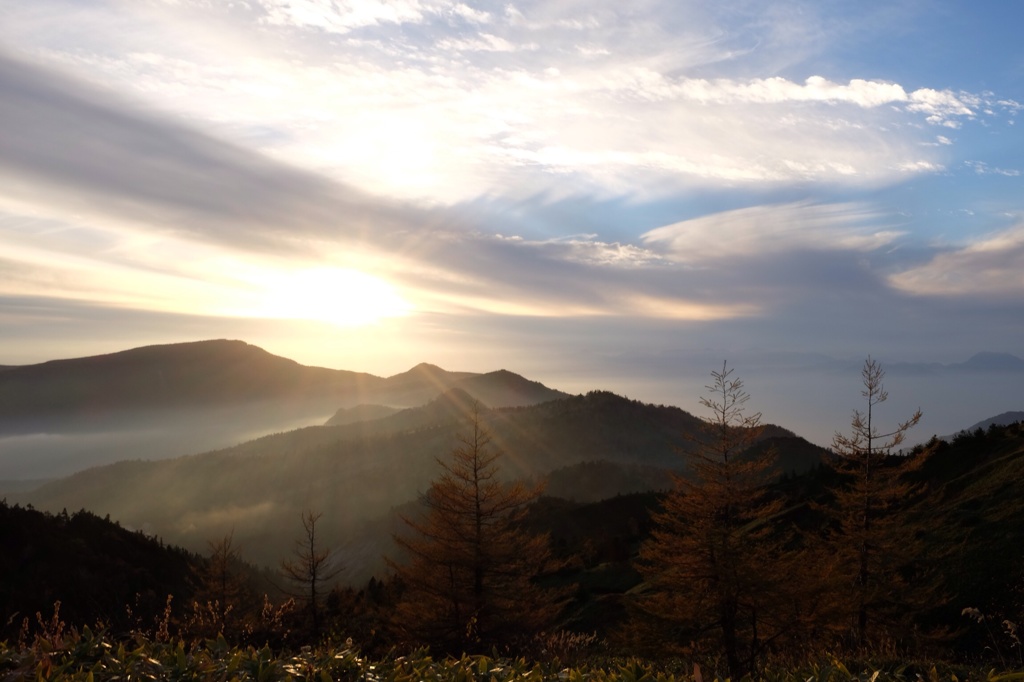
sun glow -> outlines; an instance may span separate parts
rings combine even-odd
[[[347,327],[373,324],[385,318],[405,316],[411,312],[412,305],[400,296],[394,287],[384,280],[357,270],[342,268],[314,268],[285,273],[263,275],[258,282],[258,301],[249,313],[271,318],[316,320]]]

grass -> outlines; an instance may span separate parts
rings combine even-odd
[[[701,667],[678,660],[657,663],[635,659],[594,661],[565,667],[556,660],[536,663],[522,658],[481,655],[435,658],[426,649],[403,655],[393,653],[374,660],[362,656],[350,640],[335,646],[303,647],[297,652],[276,652],[267,647],[232,647],[222,637],[193,643],[177,640],[156,641],[140,635],[118,642],[104,631],[85,629],[37,635],[32,643],[0,643],[0,679],[4,682],[44,682],[53,681],[110,682],[159,681],[280,682],[594,682],[725,682],[721,677],[701,673]],[[1024,672],[956,668],[943,664],[917,663],[893,663],[885,665],[846,662],[830,658],[791,668],[767,668],[751,679],[769,682],[938,682],[947,681],[1024,682]]]

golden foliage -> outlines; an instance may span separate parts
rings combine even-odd
[[[550,567],[548,537],[530,534],[517,525],[518,513],[540,493],[520,483],[506,483],[498,479],[500,451],[494,448],[476,407],[468,435],[463,435],[448,460],[438,460],[443,471],[423,497],[427,515],[421,519],[404,518],[411,533],[394,538],[409,557],[408,564],[389,561],[405,591],[394,613],[393,626],[403,639],[427,643],[452,652],[501,643],[539,631],[550,623],[560,606],[557,596],[536,585],[536,577]]]

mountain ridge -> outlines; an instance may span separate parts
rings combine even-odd
[[[307,366],[239,340],[220,339],[172,344],[160,344],[82,358],[60,359],[0,371],[0,480],[56,478],[89,467],[142,456],[153,460],[221,449],[261,436],[327,422],[342,409],[374,403],[399,410],[424,404],[461,382],[481,402],[492,407],[517,406],[562,397],[566,394],[510,373],[451,372],[426,362],[387,378],[372,374]]]
[[[392,403],[412,402],[413,407],[462,382],[496,396],[495,385],[503,383],[523,394],[532,391],[542,397],[564,397],[568,395],[503,369],[490,373],[453,372],[423,361],[407,371],[384,378],[368,373],[304,365],[240,340],[217,339],[180,343],[151,345],[99,355],[46,361],[38,364],[5,367],[0,374],[0,419],[42,413],[98,412],[106,409],[159,407],[231,402],[247,402],[309,394],[352,401],[346,392],[386,395]],[[523,405],[537,401],[529,399]]]
[[[101,355],[57,360],[15,367],[0,373],[0,417],[86,415],[121,409],[158,408],[248,402],[313,393],[335,394],[348,390],[373,388],[383,379],[364,373],[305,366],[242,341],[218,339],[204,341],[146,346]]]
[[[125,461],[83,471],[13,498],[41,509],[86,508],[199,552],[209,540],[231,532],[241,545],[253,549],[249,559],[274,566],[291,548],[291,531],[302,509],[324,509],[324,536],[332,546],[346,546],[356,538],[360,527],[419,497],[439,471],[437,461],[450,453],[476,417],[491,434],[492,447],[502,451],[502,478],[540,480],[554,470],[597,459],[625,472],[611,492],[631,492],[658,480],[655,471],[686,471],[686,459],[680,454],[701,439],[703,421],[679,408],[646,404],[602,391],[521,407],[490,409],[456,386],[425,405],[378,419],[337,426],[312,426],[267,436],[221,450],[157,461]],[[825,453],[780,427],[769,427],[764,437],[776,439],[798,458],[787,460],[784,470],[811,468]],[[559,490],[583,500],[594,495],[563,476]],[[350,579],[366,577],[380,566],[352,567]],[[786,439],[800,440],[800,449]]]
[[[970,369],[990,371],[1024,371],[1024,360],[1009,353],[990,352],[985,351],[974,354],[965,362],[952,365],[951,368],[964,369]]]
[[[950,363],[926,362],[912,362],[900,361],[884,363],[887,373],[900,374],[928,374],[946,372],[990,372],[994,371],[1015,372],[1024,372],[1024,359],[1010,353],[986,351],[982,351],[973,354],[966,361]]]

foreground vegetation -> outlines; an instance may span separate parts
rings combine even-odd
[[[193,643],[162,637],[152,639],[138,634],[121,642],[113,639],[104,632],[83,628],[80,632],[39,634],[32,642],[13,645],[0,641],[0,678],[3,682],[80,680],[84,682],[163,680],[220,680],[266,682],[290,681],[331,682],[403,682],[445,680],[456,682],[500,682],[556,680],[560,682],[707,682],[728,679],[702,671],[700,664],[679,660],[658,662],[592,656],[586,661],[577,661],[572,651],[550,652],[544,663],[493,654],[435,658],[425,648],[402,656],[394,652],[372,659],[362,656],[351,640],[336,646],[303,647],[297,652],[274,652],[268,647],[231,647],[223,637]],[[793,666],[767,665],[742,679],[788,682],[909,681],[963,681],[1010,682],[1024,679],[1024,671],[1002,671],[927,663],[843,662],[831,656],[818,661]]]

